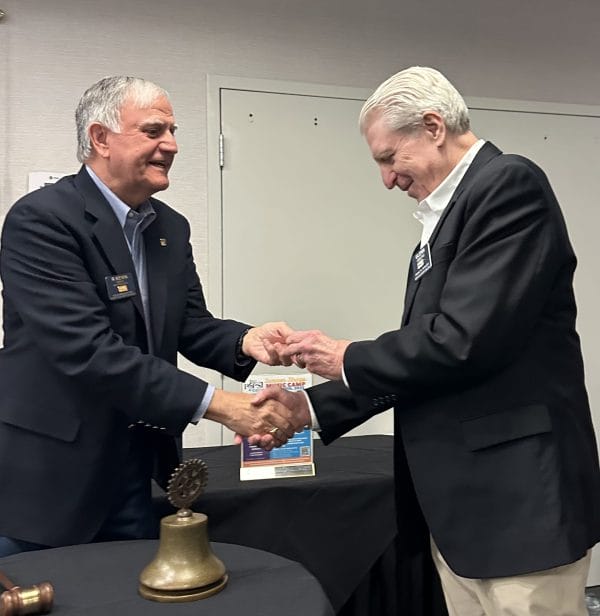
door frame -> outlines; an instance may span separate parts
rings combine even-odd
[[[370,89],[286,81],[259,79],[219,75],[207,75],[207,160],[208,266],[208,281],[206,285],[206,293],[211,310],[218,316],[227,317],[223,313],[223,272],[222,179],[220,163],[221,91],[225,89],[257,92],[312,96],[341,99],[364,100],[372,93]],[[225,156],[227,146],[225,140]]]

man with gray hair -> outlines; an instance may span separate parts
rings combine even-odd
[[[168,174],[177,151],[176,125],[168,95],[161,87],[137,77],[108,77],[88,88],[76,109],[79,160],[84,164],[78,174],[22,197],[8,212],[3,228],[0,261],[4,302],[4,344],[0,355],[0,557],[25,550],[103,540],[155,537],[158,527],[152,511],[151,475],[164,486],[178,460],[176,439],[188,424],[204,418],[218,421],[241,435],[270,432],[281,445],[297,428],[288,410],[276,400],[256,406],[251,395],[221,391],[176,367],[177,355],[238,380],[246,379],[257,361],[273,364],[279,361],[270,348],[293,331],[284,323],[268,323],[259,327],[213,317],[207,308],[190,247],[190,227],[185,218],[151,195],[169,186]]]
[[[418,201],[416,216],[423,225],[421,240],[412,255],[401,327],[368,341],[335,340],[316,330],[292,333],[279,349],[282,361],[292,361],[331,381],[296,394],[272,388],[259,395],[262,400],[275,399],[287,404],[328,443],[372,416],[393,405],[395,416],[395,465],[399,533],[406,550],[430,545],[451,616],[586,616],[584,592],[592,547],[600,537],[600,479],[597,450],[585,385],[581,348],[575,327],[576,315],[573,281],[576,260],[557,200],[543,171],[527,158],[503,154],[497,147],[476,137],[470,129],[468,110],[460,94],[442,74],[431,68],[411,67],[383,82],[363,106],[359,123],[387,189],[398,188]],[[269,435],[250,439],[257,444],[270,444]]]

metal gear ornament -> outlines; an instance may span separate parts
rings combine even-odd
[[[179,509],[185,510],[189,510],[193,502],[200,496],[207,484],[208,480],[208,469],[206,464],[198,458],[194,458],[181,463],[172,474],[167,487],[167,493],[168,499],[173,506]]]

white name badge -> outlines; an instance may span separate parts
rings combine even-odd
[[[429,243],[427,243],[419,249],[413,257],[413,264],[414,280],[416,281],[432,268],[432,263]]]

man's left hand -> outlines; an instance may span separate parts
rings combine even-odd
[[[251,328],[243,338],[242,347],[242,352],[246,355],[258,361],[267,365],[282,365],[287,366],[291,365],[292,361],[286,357],[280,355],[279,350],[285,342],[286,338],[295,331],[284,322],[270,322],[257,327]]]
[[[342,374],[344,353],[351,342],[347,340],[337,340],[329,337],[317,330],[309,331],[295,331],[286,338],[287,347],[285,351],[288,359],[301,368],[306,368],[312,373],[331,380],[342,380]]]

